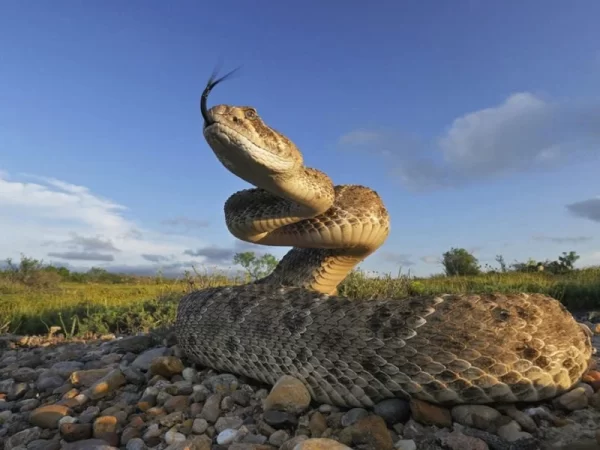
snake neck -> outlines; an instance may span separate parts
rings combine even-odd
[[[333,182],[325,173],[313,168],[308,168],[304,167],[291,174],[287,174],[276,175],[270,178],[271,181],[270,186],[265,185],[260,187],[280,197],[288,200],[296,204],[296,213],[300,220],[314,217],[325,212],[333,205],[335,198],[335,192]]]
[[[337,295],[338,285],[345,279],[352,269],[364,259],[365,255],[359,256],[350,255],[347,249],[325,249],[299,248],[295,247],[284,256],[271,274],[255,282],[255,284],[267,284],[277,286],[299,287],[330,295]]]

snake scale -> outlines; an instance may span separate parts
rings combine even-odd
[[[256,187],[235,193],[225,202],[225,217],[228,230],[239,239],[257,244],[292,246],[271,275],[249,284],[202,289],[188,294],[180,300],[174,327],[181,350],[193,361],[216,370],[242,375],[272,385],[284,374],[301,379],[316,402],[349,407],[371,407],[380,400],[394,397],[415,398],[443,405],[463,404],[507,403],[548,399],[566,391],[578,382],[588,368],[592,353],[591,338],[559,301],[542,294],[476,294],[415,296],[405,299],[350,299],[337,296],[337,286],[354,267],[383,244],[389,233],[389,215],[378,193],[366,187],[355,185],[334,186],[327,174],[305,166],[300,152],[292,141],[266,124],[253,107],[222,105],[206,108],[208,93],[225,77],[215,80],[213,73],[200,99],[206,140],[221,163],[231,172]]]

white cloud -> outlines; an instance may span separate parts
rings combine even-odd
[[[597,157],[600,153],[600,104],[590,104],[548,101],[528,92],[511,94],[502,104],[468,113],[455,119],[441,136],[429,142],[413,142],[411,146],[405,135],[392,132],[361,130],[351,132],[340,138],[339,144],[345,147],[361,147],[371,152],[384,148],[398,159],[398,166],[391,172],[407,186],[417,189],[439,188],[514,172],[545,169],[580,161],[584,158]]]
[[[207,246],[206,242],[195,237],[146,229],[125,216],[126,207],[92,192],[87,188],[51,178],[24,176],[26,181],[13,179],[5,172],[0,171],[0,237],[0,259],[11,258],[18,260],[21,254],[47,261],[72,261],[69,265],[84,269],[92,266],[109,267],[149,267],[148,262],[168,262],[172,265],[203,264],[203,258],[193,258],[184,254],[186,249]]]
[[[545,133],[550,124],[553,107],[528,92],[511,95],[502,105],[473,112],[454,120],[447,133],[439,139],[439,146],[445,161],[461,170],[479,169],[488,172],[520,165],[524,165],[544,154],[552,147],[551,137]]]

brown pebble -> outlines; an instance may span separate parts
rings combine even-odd
[[[119,445],[119,437],[117,433],[117,427],[118,425],[117,418],[113,416],[100,416],[94,421],[93,428],[93,436],[94,438],[106,440],[110,445],[117,446]]]
[[[120,369],[115,369],[97,381],[89,388],[84,391],[84,392],[89,398],[93,400],[102,398],[112,393],[126,383],[126,379]]]
[[[68,399],[75,398],[80,393],[78,389],[74,388],[72,388],[63,394],[62,398],[64,399]]]
[[[29,422],[33,425],[48,429],[54,429],[58,428],[58,423],[61,418],[70,414],[70,410],[67,406],[54,404],[55,405],[45,405],[37,408],[30,413],[29,418]]]
[[[278,379],[266,398],[263,405],[265,411],[275,409],[292,413],[297,415],[307,409],[311,401],[311,397],[309,391],[303,383],[295,377],[284,375]]]
[[[337,441],[331,439],[325,438],[311,438],[301,442],[294,448],[300,450],[352,450],[351,448]]]
[[[583,376],[582,381],[587,383],[593,387],[594,391],[598,391],[600,388],[600,372],[599,372],[595,370],[590,370],[592,371],[589,371]]]
[[[78,441],[88,439],[92,437],[92,425],[89,423],[64,423],[60,425],[60,433],[62,437],[65,441],[70,442]]]
[[[324,415],[321,412],[317,411],[310,416],[309,424],[309,428],[311,432],[311,436],[317,438],[321,437],[324,431],[328,428],[327,421]]]
[[[166,411],[161,407],[152,407],[146,411],[146,414],[150,417],[156,417],[161,416],[166,414]]]
[[[79,370],[74,372],[69,376],[69,381],[73,386],[78,387],[89,387],[106,375],[111,371],[111,368],[99,368],[101,369]]]
[[[410,406],[414,420],[425,425],[435,425],[444,428],[444,427],[449,428],[452,426],[452,417],[450,411],[446,408],[428,403],[424,401],[416,399],[411,399]]]
[[[166,400],[166,401],[163,405],[163,407],[168,413],[179,410],[186,410],[189,405],[189,396],[178,395],[176,396],[172,396]]]
[[[383,418],[376,415],[368,415],[370,416],[360,418],[357,422],[345,429],[349,431],[349,437],[352,445],[359,446],[368,446],[380,450],[393,450],[393,443],[391,435]]]
[[[153,359],[150,365],[150,374],[155,375],[159,375],[169,379],[173,376],[179,374],[183,371],[184,367],[183,363],[178,357],[172,356],[160,356]]]

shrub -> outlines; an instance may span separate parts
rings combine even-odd
[[[463,248],[453,248],[443,254],[442,263],[444,267],[446,275],[450,276],[465,275],[476,275],[480,273],[478,261],[473,255]]]

